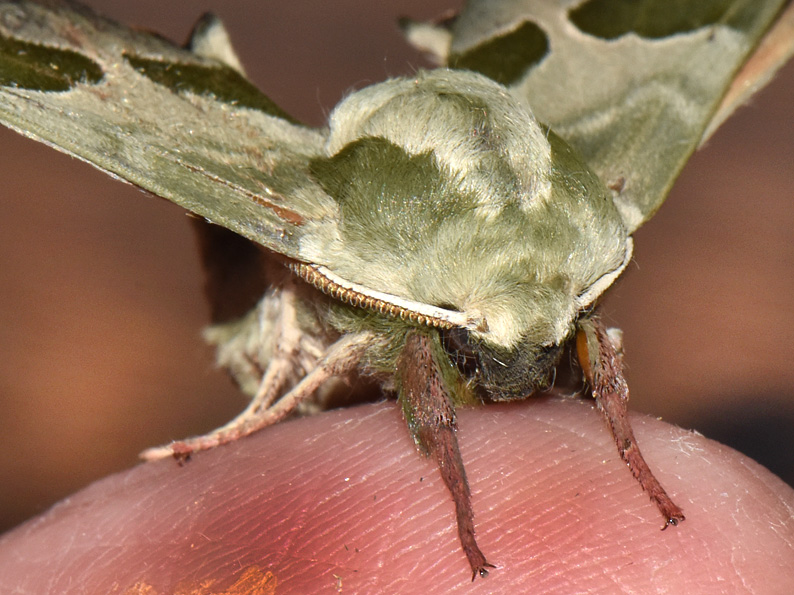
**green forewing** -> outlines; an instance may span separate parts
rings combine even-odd
[[[47,7],[24,2],[0,2],[0,121],[24,134],[49,144],[264,245],[289,256],[298,256],[298,241],[311,220],[332,218],[335,206],[307,176],[308,163],[323,151],[324,134],[298,125],[232,67],[178,48],[157,36],[130,31],[77,6],[50,2]]]
[[[450,65],[474,68],[498,79],[501,73],[512,90],[527,100],[537,118],[574,146],[609,186],[630,232],[655,213],[690,154],[697,148],[712,115],[736,73],[786,0],[706,0],[702,2],[657,0],[470,0],[452,27],[452,41],[447,59]],[[547,38],[549,50],[540,56],[540,41],[527,53],[520,74],[517,50],[506,54],[502,48],[515,47],[518,37],[526,37],[529,30],[537,41],[540,31]]]

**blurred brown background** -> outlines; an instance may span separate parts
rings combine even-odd
[[[84,164],[1,129],[2,216],[0,240],[0,530],[11,527],[95,479],[136,464],[136,454],[146,447],[208,430],[230,419],[245,404],[223,374],[213,370],[212,356],[198,335],[208,316],[201,292],[202,276],[188,220],[182,210],[107,177]],[[731,444],[794,483],[794,273],[794,67],[788,67],[760,97],[734,117],[690,163],[661,212],[636,234],[635,262],[604,304],[611,323],[624,328],[633,407]],[[428,19],[460,4],[460,0],[316,1],[185,2],[94,0],[89,4],[108,16],[183,41],[200,12],[211,9],[224,19],[251,78],[275,101],[301,120],[317,125],[346,91],[427,65],[403,41],[394,23],[399,15]]]

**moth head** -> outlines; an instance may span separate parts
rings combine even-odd
[[[462,313],[471,340],[502,354],[533,347],[539,351],[560,344],[570,335],[577,316],[597,299],[626,266],[631,254],[631,242],[612,199],[601,182],[566,143],[536,121],[527,106],[504,87],[483,76],[470,72],[441,69],[381,83],[352,94],[332,113],[325,157],[313,160],[311,174],[339,207],[334,226],[303,241],[304,256],[357,288],[413,304]]]

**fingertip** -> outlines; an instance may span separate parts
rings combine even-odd
[[[396,404],[388,403],[339,411],[279,425],[233,444],[196,455],[181,468],[172,459],[149,463],[99,482],[0,540],[1,591],[64,592],[78,582],[89,592],[108,592],[114,588],[146,583],[156,592],[173,592],[177,586],[211,580],[220,588],[235,584],[247,568],[256,576],[270,576],[284,591],[315,592],[339,577],[352,592],[376,584],[381,592],[399,592],[408,576],[414,590],[442,594],[468,585],[470,568],[458,542],[452,501],[434,465],[416,453]],[[681,592],[697,590],[729,566],[746,585],[784,589],[792,586],[790,577],[782,576],[778,560],[794,560],[793,492],[751,461],[702,437],[642,416],[633,417],[636,436],[656,474],[687,510],[688,522],[674,531],[658,531],[658,513],[621,461],[598,413],[586,402],[542,399],[513,405],[459,411],[459,439],[472,491],[478,542],[488,559],[499,559],[499,572],[492,572],[481,589],[521,590],[531,583],[541,592],[602,591],[617,581],[642,591],[656,581]]]

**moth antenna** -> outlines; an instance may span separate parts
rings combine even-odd
[[[447,330],[455,327],[459,327],[483,332],[488,330],[488,323],[481,314],[461,312],[410,300],[382,292],[376,291],[343,279],[326,268],[318,265],[295,262],[288,265],[290,269],[303,279],[327,295],[353,306],[374,310],[381,314],[423,325]]]

